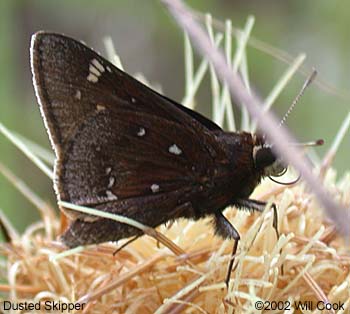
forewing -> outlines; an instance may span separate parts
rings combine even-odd
[[[36,93],[40,103],[40,107],[54,148],[58,150],[64,146],[66,141],[75,130],[96,108],[98,104],[147,113],[181,124],[185,127],[193,127],[198,135],[204,131],[219,128],[214,123],[202,116],[186,108],[160,95],[117,68],[94,51],[83,44],[71,38],[59,34],[40,32],[32,37],[31,62]],[[209,137],[204,142],[205,146],[207,141],[212,142]]]
[[[57,156],[56,169],[56,189],[59,199],[85,205],[93,205],[108,211],[126,211],[125,203],[135,211],[143,209],[139,198],[151,198],[160,193],[171,196],[170,192],[195,189],[201,182],[208,181],[215,171],[216,164],[227,163],[227,156],[211,131],[220,129],[217,125],[200,115],[155,92],[114,66],[91,49],[77,41],[62,35],[41,32],[32,37],[31,60],[35,88],[42,114]],[[133,201],[138,204],[137,208],[132,206]]]

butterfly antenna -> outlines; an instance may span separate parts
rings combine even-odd
[[[310,147],[321,146],[324,144],[324,140],[323,139],[319,139],[315,141],[314,141],[299,143],[291,143],[292,146],[306,147]]]
[[[312,83],[315,78],[317,74],[317,72],[314,68],[311,74],[304,83],[300,91],[296,97],[281,120],[279,127],[284,124],[287,118],[294,108],[294,107],[298,102],[308,86]]]

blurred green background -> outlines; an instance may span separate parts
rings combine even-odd
[[[1,0],[0,8],[0,121],[9,128],[48,148],[49,143],[34,94],[29,63],[30,35],[39,30],[49,30],[66,34],[82,40],[105,55],[103,40],[104,36],[111,36],[126,70],[132,74],[140,71],[152,82],[160,83],[166,95],[180,101],[184,95],[183,35],[159,1],[128,0],[72,1],[65,0],[55,1],[39,0],[35,1]],[[230,17],[235,27],[242,27],[251,13],[256,19],[253,36],[295,56],[302,51],[307,54],[306,64],[318,70],[320,79],[336,87],[345,94],[349,91],[350,49],[350,2],[337,0],[306,1],[302,0],[258,0],[242,1],[222,0],[218,1],[199,0],[186,2],[193,8],[203,12],[210,12],[216,18],[222,20]],[[349,96],[342,97],[341,93],[332,94],[314,84],[307,92],[286,123],[301,141],[324,138],[327,144],[318,150],[321,156],[327,149],[349,109]],[[38,195],[55,206],[55,197],[50,180],[43,174],[0,134],[0,161],[26,182]],[[285,64],[262,52],[249,48],[248,53],[249,71],[251,82],[262,97],[266,96],[286,68]],[[0,207],[20,231],[39,217],[35,208],[0,174]],[[283,115],[305,79],[303,75],[297,73],[279,98],[274,108],[279,115]],[[348,133],[335,160],[335,167],[340,174],[349,168],[348,162],[350,154]],[[200,90],[198,110],[208,114],[210,110],[209,82],[206,82]]]

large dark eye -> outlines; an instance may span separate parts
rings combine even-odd
[[[267,147],[263,147],[263,148],[258,149],[255,155],[255,165],[258,170],[261,170],[268,166],[272,165],[276,160],[276,158],[271,149],[272,148]]]

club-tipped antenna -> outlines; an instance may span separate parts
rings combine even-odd
[[[280,124],[278,125],[281,126],[285,122],[287,118],[294,108],[294,107],[298,102],[308,86],[312,83],[315,78],[317,74],[317,72],[314,68],[312,72],[310,75],[306,80],[303,85],[300,91],[296,97],[281,120]]]

